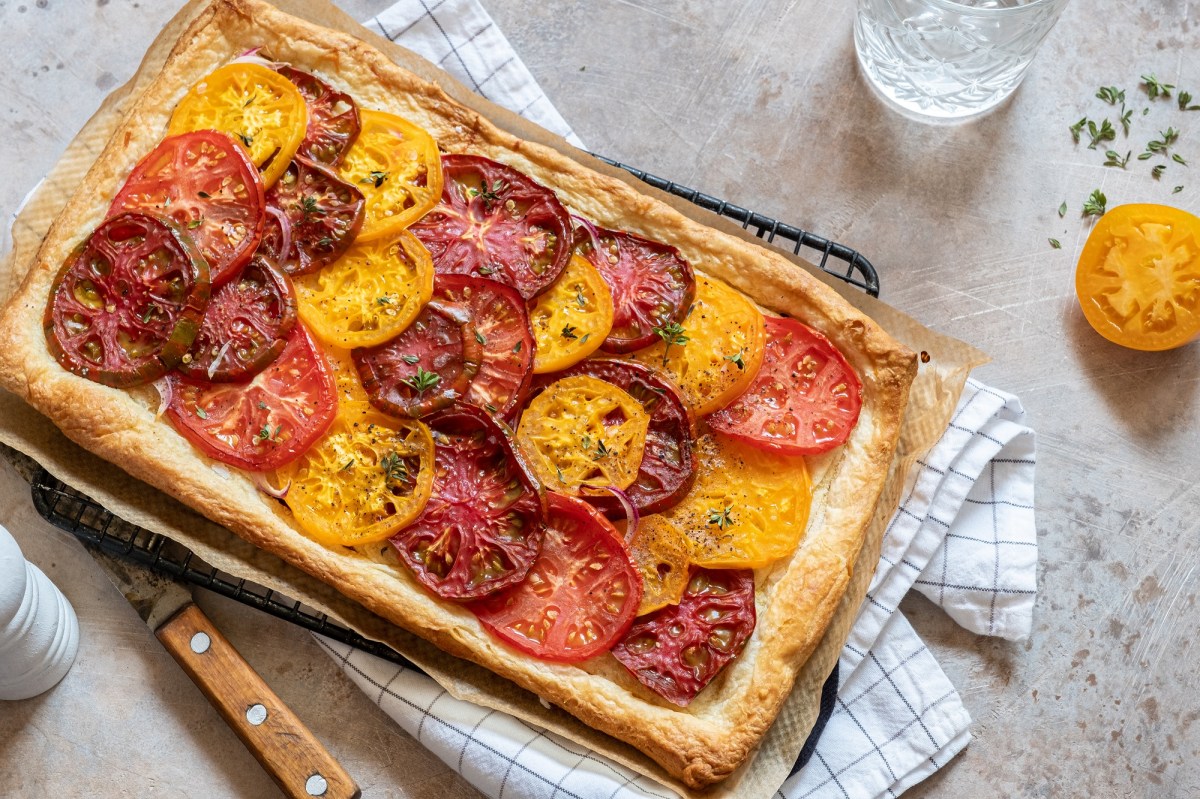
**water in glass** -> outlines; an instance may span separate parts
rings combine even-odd
[[[982,114],[1002,102],[1018,86],[1043,39],[1053,26],[1067,0],[859,0],[854,34],[859,61],[867,78],[884,99],[907,115],[926,120],[959,120]]]

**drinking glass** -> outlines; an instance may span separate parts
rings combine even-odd
[[[859,0],[854,32],[858,60],[868,81],[887,103],[907,116],[925,121],[955,121],[974,117],[993,109],[1012,93],[1020,83],[1039,46],[1057,20],[1068,0]]]

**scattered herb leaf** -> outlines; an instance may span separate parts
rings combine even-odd
[[[708,512],[707,523],[710,525],[716,525],[719,529],[724,530],[735,522],[734,521],[731,514],[733,505],[729,505],[721,509],[710,509]]]
[[[1164,83],[1158,80],[1152,72],[1150,75],[1141,75],[1142,84],[1145,88],[1149,99],[1153,100],[1159,97],[1166,99],[1171,97],[1171,92],[1176,86]]]
[[[1055,238],[1050,238],[1048,239],[1050,246],[1054,249],[1061,249],[1062,246],[1059,240]]]
[[[653,327],[653,332],[657,334],[665,344],[661,363],[665,366],[668,359],[668,353],[671,346],[683,346],[691,339],[685,334],[685,330],[678,322],[672,322],[666,325]]]
[[[561,332],[562,337],[570,340],[574,340],[578,338],[576,333],[577,327],[568,324],[564,326]]]
[[[1088,197],[1083,206],[1082,212],[1084,216],[1100,216],[1106,213],[1106,208],[1107,198],[1099,189],[1095,189]]]
[[[411,377],[401,381],[418,392],[422,393],[431,388],[435,387],[440,381],[440,375],[425,370],[419,365],[416,373]]]
[[[1068,209],[1066,201],[1065,201],[1058,207],[1058,214],[1060,218],[1064,217]]]
[[[1125,99],[1125,94],[1124,90],[1119,90],[1114,86],[1110,87],[1101,87],[1097,92],[1095,96],[1100,99],[1111,105],[1116,105],[1118,102],[1123,104]]]
[[[411,354],[407,354],[402,356],[402,360],[409,365],[413,365],[419,362],[419,357],[415,355]]]
[[[741,348],[736,354],[723,356],[723,359],[735,364],[740,371],[744,371],[745,369],[744,354],[745,350]]]
[[[1115,151],[1109,149],[1106,153],[1106,160],[1102,166],[1111,166],[1118,167],[1125,169],[1131,154],[1130,150],[1123,158]]]
[[[1092,121],[1088,121],[1088,131],[1091,141],[1089,145],[1089,149],[1096,149],[1097,145],[1103,142],[1115,140],[1116,133],[1109,120],[1105,118],[1099,127]]]

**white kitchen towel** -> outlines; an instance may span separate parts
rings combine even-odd
[[[1033,514],[1033,433],[1021,425],[1023,413],[1015,398],[971,380],[946,434],[907,478],[902,504],[886,533],[883,559],[839,665],[840,681],[836,706],[810,762],[788,779],[777,795],[791,799],[803,797],[894,797],[940,768],[968,743],[970,719],[955,689],[896,606],[914,585],[969,629],[1016,639],[1028,636],[1035,588],[1037,548]],[[454,699],[428,677],[324,638],[317,638],[345,672],[406,730],[489,797],[668,797],[663,787],[567,740],[497,712]],[[477,0],[402,0],[365,24],[434,62],[488,98],[580,144]]]

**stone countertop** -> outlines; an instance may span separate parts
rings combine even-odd
[[[882,298],[934,329],[977,345],[994,359],[976,375],[1021,397],[1039,434],[1038,517],[1041,545],[1040,591],[1032,640],[1017,645],[970,635],[918,596],[902,607],[942,663],[975,720],[970,748],[909,796],[1054,796],[1191,797],[1200,792],[1200,708],[1190,646],[1200,635],[1195,566],[1200,543],[1200,344],[1153,355],[1109,345],[1084,323],[1073,294],[1073,266],[1091,225],[1078,211],[1092,189],[1103,189],[1110,205],[1158,201],[1200,212],[1200,177],[1173,163],[1157,182],[1135,158],[1127,170],[1102,167],[1103,154],[1073,143],[1066,127],[1082,116],[1116,116],[1093,95],[1100,85],[1124,87],[1135,111],[1133,137],[1113,142],[1114,149],[1138,151],[1169,124],[1182,131],[1175,150],[1200,167],[1200,114],[1148,101],[1137,80],[1148,71],[1200,96],[1199,33],[1186,0],[1133,4],[1104,0],[1070,5],[1014,99],[983,120],[954,127],[922,126],[882,108],[858,74],[851,36],[853,4],[798,0],[598,0],[590,3],[484,2],[565,118],[591,149],[859,248],[881,271]],[[79,662],[59,688],[34,700],[0,705],[0,793],[16,796],[269,796],[277,791],[75,540],[40,523],[14,470],[0,465],[0,520],[70,598],[81,617]],[[127,79],[161,24],[182,4],[179,0],[0,0],[0,138],[10,146],[0,182],[0,209],[6,217],[51,165],[107,92]],[[200,591],[200,604],[372,796],[473,796],[474,792],[395,726],[348,682],[302,630]],[[349,13],[362,19],[388,5],[387,0],[342,0]]]

